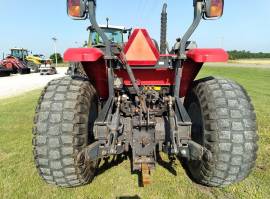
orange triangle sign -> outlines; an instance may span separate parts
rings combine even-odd
[[[136,29],[131,36],[126,46],[125,52],[127,60],[130,65],[155,65],[157,62],[159,58],[159,54],[152,40],[149,36],[146,30],[142,29]]]

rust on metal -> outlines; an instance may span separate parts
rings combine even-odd
[[[149,166],[147,164],[143,163],[142,166],[142,184],[143,186],[151,184],[150,171]]]

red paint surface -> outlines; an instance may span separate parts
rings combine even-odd
[[[91,82],[97,90],[99,96],[104,99],[108,98],[108,89],[107,70],[104,58],[104,54],[101,50],[93,48],[78,48],[76,49],[69,49],[65,52],[64,57],[65,61],[78,62],[82,62],[83,66]],[[202,66],[204,62],[226,62],[228,59],[228,54],[224,50],[220,49],[192,49],[187,52],[188,59],[183,63],[183,69],[180,92],[180,97],[185,97],[192,83],[196,77]],[[174,85],[175,74],[174,70],[168,69],[145,69],[133,69],[134,74],[139,86],[169,86]],[[152,50],[154,51],[158,61],[159,57],[174,57],[177,55],[159,55],[156,48],[153,43],[146,30],[142,29],[144,35],[147,39],[147,41]],[[131,82],[126,71],[122,69],[120,70],[116,70],[114,71],[117,76],[123,78],[124,84],[127,86],[132,86]],[[146,60],[142,61],[136,61],[128,60],[128,63],[132,66],[143,66],[148,65],[153,66],[157,64]],[[127,51],[135,37],[139,29],[134,31],[125,47],[125,52]]]
[[[139,86],[169,86],[174,85],[175,71],[170,69],[133,69],[134,75],[136,79]],[[200,70],[202,66],[202,63],[196,63],[191,60],[187,60],[183,65],[183,69],[181,85],[180,92],[181,90],[180,96],[183,97],[187,94],[188,89],[190,88],[191,84],[197,75]],[[124,84],[124,85],[128,86],[132,86],[132,84],[130,80],[126,71],[124,70],[118,70],[114,72],[118,75],[116,76],[123,78]]]
[[[174,85],[174,80],[175,74],[174,70],[168,69],[134,69],[133,71],[139,86],[167,86]],[[86,72],[93,85],[96,89],[100,97],[104,99],[108,99],[108,85],[107,72],[105,63],[104,59],[100,59],[95,62],[82,62]],[[180,92],[181,90],[180,96],[183,97],[187,94],[187,92],[198,73],[201,68],[202,64],[193,62],[192,60],[189,60],[184,63],[183,67],[183,71]],[[125,70],[115,70],[115,74],[119,77],[123,78],[124,85],[128,86],[132,86],[131,82],[127,73]]]
[[[7,56],[4,60],[0,61],[0,65],[8,69],[13,69],[11,70],[23,68],[27,67],[24,63],[17,58],[12,56]]]
[[[192,84],[192,83],[198,74],[203,64],[204,63],[197,63],[191,60],[188,60],[184,62],[182,76],[180,92],[180,97],[182,97],[186,96],[186,95]]]
[[[196,48],[198,49],[193,49],[188,51],[187,53],[187,57],[191,59],[196,62],[202,63],[209,62],[227,62],[229,57],[227,52],[226,52],[222,49],[202,49]]]
[[[152,85],[167,86],[173,84],[172,80],[173,80],[174,71],[173,70],[165,69],[133,69],[134,75],[138,85],[141,86]],[[126,71],[124,70],[116,70],[115,72],[119,77],[123,78],[124,84],[124,85],[129,86],[133,85],[132,84]]]
[[[107,71],[105,61],[104,59],[100,59],[95,62],[82,62],[83,65],[86,73],[90,80],[90,81],[96,89],[98,93],[99,97],[100,97],[104,99],[108,98],[108,86]]]
[[[64,54],[64,61],[75,62],[85,62],[89,61],[90,62],[94,62],[98,60],[102,57],[104,56],[104,54],[100,49],[94,48],[69,48]]]

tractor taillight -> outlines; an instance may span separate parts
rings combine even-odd
[[[68,15],[73,18],[76,19],[85,19],[87,15],[86,12],[86,4],[84,0],[67,0],[67,7]]]
[[[205,6],[206,8],[205,13],[205,17],[208,18],[217,18],[222,16],[223,15],[224,1],[225,0],[205,0]]]

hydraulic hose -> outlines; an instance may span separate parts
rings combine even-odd
[[[164,3],[161,15],[161,28],[160,45],[160,54],[166,54],[167,44],[167,3]]]

